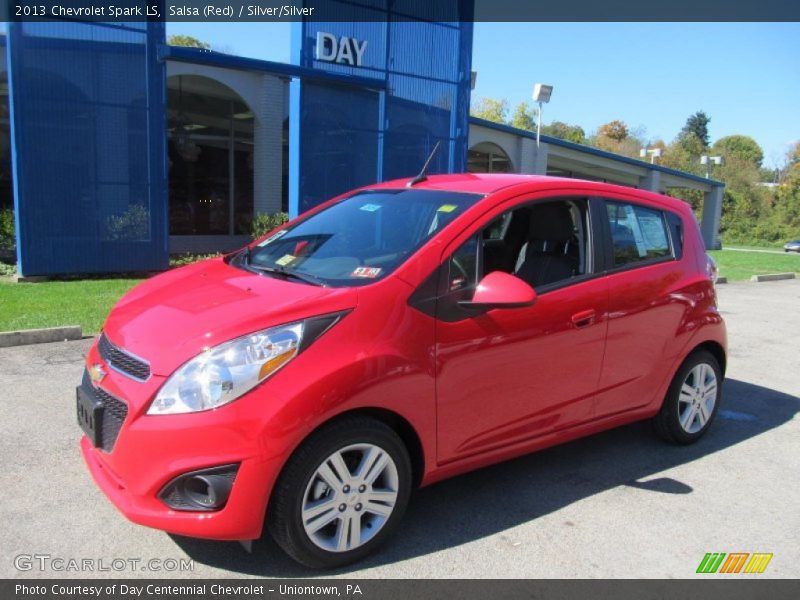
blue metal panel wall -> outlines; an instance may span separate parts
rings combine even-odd
[[[164,122],[165,116],[165,70],[156,57],[157,44],[164,42],[164,24],[150,23],[110,24],[71,22],[10,23],[8,52],[15,200],[18,229],[18,265],[24,276],[161,269],[168,264],[167,208]]]
[[[333,0],[322,7],[316,6],[314,20],[296,24],[292,61],[302,66],[348,75],[357,75],[385,83],[386,91],[355,90],[302,81],[294,83],[291,92],[292,119],[297,120],[290,134],[290,171],[294,180],[290,192],[290,214],[295,215],[334,195],[356,186],[382,180],[416,175],[437,141],[442,143],[439,153],[431,165],[430,173],[466,171],[472,39],[472,2],[435,3],[424,0],[376,0],[361,2]],[[344,36],[368,43],[361,66],[353,66],[317,60],[315,52],[318,31],[340,38]],[[336,21],[324,21],[326,14],[336,15]]]

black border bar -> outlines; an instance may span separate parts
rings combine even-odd
[[[0,0],[0,20],[27,22],[64,20],[77,20],[117,22],[292,22],[306,18],[328,21],[383,21],[386,14],[380,7],[394,5],[392,1],[358,0],[255,0]],[[516,0],[474,0],[474,5],[456,0],[429,0],[430,20],[443,21],[510,22],[767,22],[800,21],[800,0]],[[392,9],[392,15],[402,16],[401,10]]]

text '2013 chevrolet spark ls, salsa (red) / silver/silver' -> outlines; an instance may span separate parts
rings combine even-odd
[[[657,433],[676,443],[692,443],[706,432],[719,408],[726,358],[726,331],[716,305],[713,262],[707,257],[691,207],[677,199],[606,184],[530,175],[435,175],[408,186],[406,180],[366,187],[324,203],[238,252],[164,273],[136,287],[117,303],[88,354],[77,401],[82,453],[96,483],[131,521],[186,536],[241,541],[260,538],[263,526],[292,557],[308,566],[333,567],[357,560],[374,550],[397,527],[415,487],[636,420],[653,419]]]

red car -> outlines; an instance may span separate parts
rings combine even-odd
[[[131,521],[186,536],[243,541],[259,538],[264,527],[293,558],[312,567],[340,566],[368,555],[398,527],[413,488],[589,434],[649,418],[660,435],[677,444],[693,443],[707,431],[719,408],[726,358],[726,328],[716,306],[714,275],[690,206],[676,199],[609,184],[534,176],[469,174],[433,176],[370,186],[328,201],[240,251],[162,274],[136,287],[115,306],[87,356],[85,377],[77,392],[78,419],[85,433],[80,446],[94,480]]]

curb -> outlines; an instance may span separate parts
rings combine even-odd
[[[67,326],[65,327],[59,327],[16,331],[8,332],[0,332],[0,348],[51,342],[78,340],[82,338],[82,331],[80,326]]]
[[[752,282],[763,282],[794,279],[796,278],[794,271],[790,273],[767,274],[761,275],[753,275],[750,280]]]

